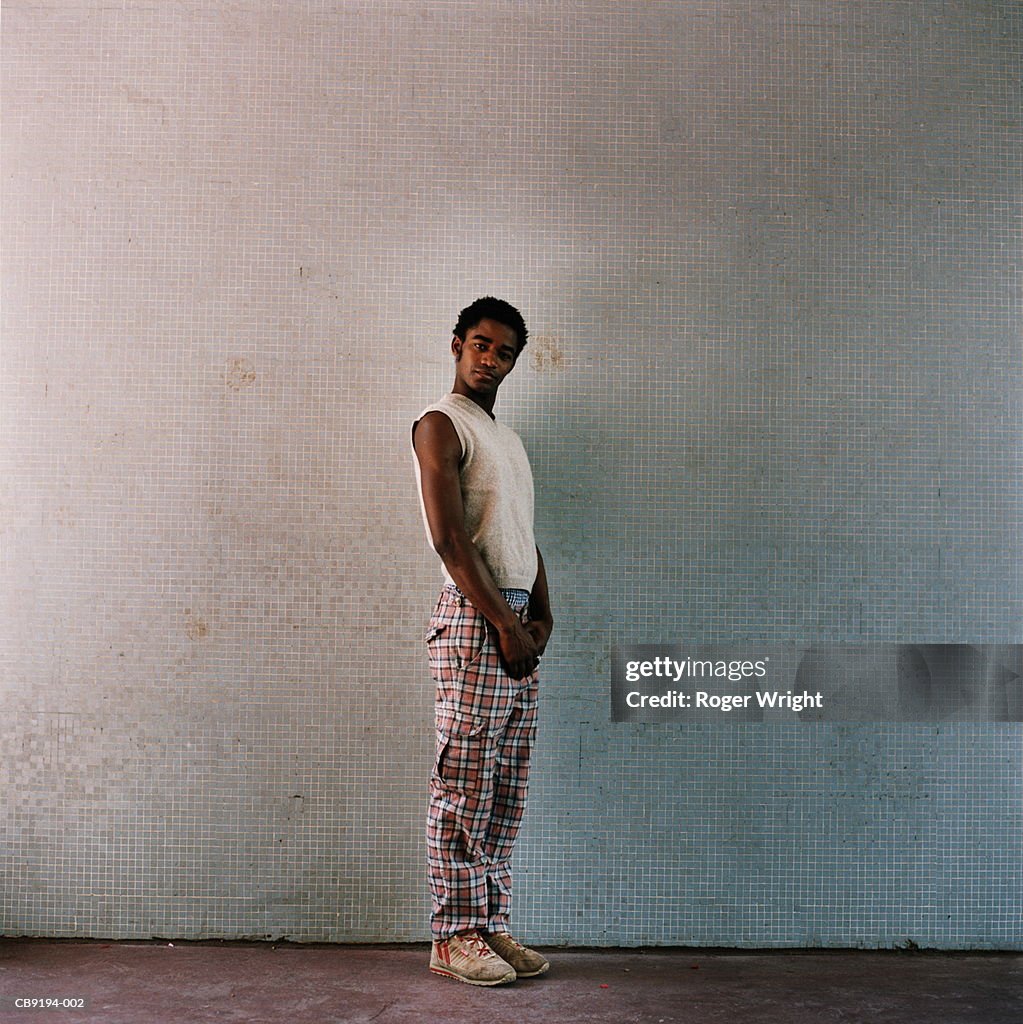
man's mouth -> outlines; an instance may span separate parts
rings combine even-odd
[[[477,376],[481,377],[486,380],[491,381],[496,379],[495,375],[487,371],[481,370],[475,370]]]

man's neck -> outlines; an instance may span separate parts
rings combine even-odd
[[[493,419],[496,419],[492,411],[496,398],[496,392],[492,394],[486,395],[475,391],[463,385],[462,382],[456,379],[452,392],[468,399],[476,404]]]

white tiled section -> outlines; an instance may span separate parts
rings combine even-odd
[[[608,659],[612,642],[824,639],[1020,642],[1021,562],[1023,7],[1001,2],[226,2],[7,2],[3,6],[2,557],[0,929],[4,934],[408,940],[428,937],[424,825],[433,692],[420,639],[441,575],[422,531],[407,438],[412,415],[451,386],[448,340],[459,307],[492,292],[521,307],[532,338],[496,409],[523,436],[537,475],[538,533],[556,602],[530,808],[518,852],[517,929],[537,943],[1023,948],[1019,859],[1023,749],[1019,726],[611,726]]]

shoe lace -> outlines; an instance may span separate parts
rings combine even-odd
[[[465,936],[463,940],[481,959],[495,957],[496,955],[483,938],[477,931]]]

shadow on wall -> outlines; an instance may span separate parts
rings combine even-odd
[[[571,662],[561,667],[587,682],[585,686],[559,697],[602,712],[607,699],[603,684],[610,670],[608,634],[614,596],[609,584],[617,575],[620,552],[608,539],[609,532],[617,536],[624,526],[620,495],[621,451],[612,434],[613,425],[604,404],[592,400],[592,366],[580,365],[564,335],[552,334],[531,336],[527,350],[534,379],[528,392],[514,398],[514,418],[530,455],[536,489],[536,527],[538,544],[545,557],[556,623],[553,652]]]

